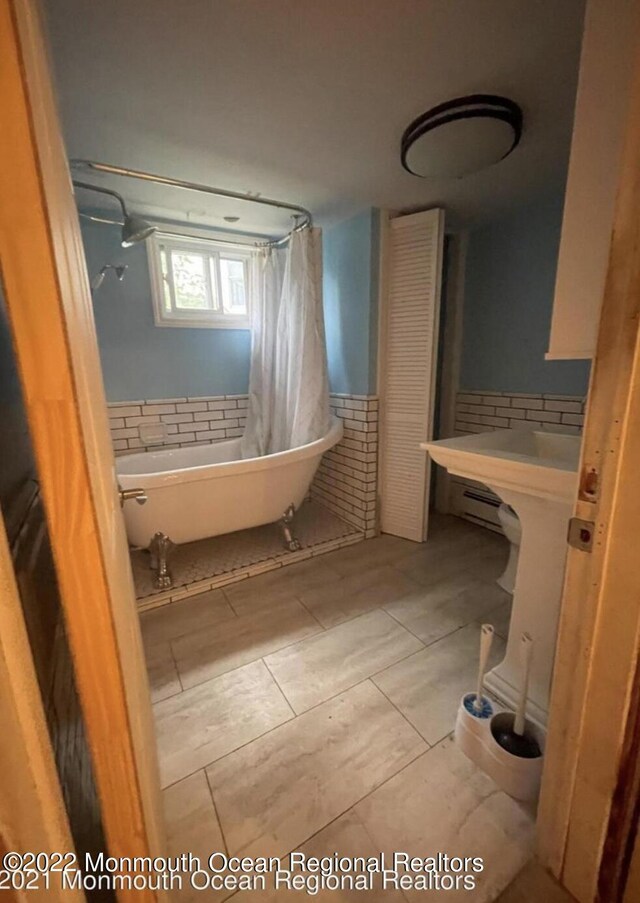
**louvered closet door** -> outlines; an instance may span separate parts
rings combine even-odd
[[[418,443],[432,439],[444,227],[444,211],[436,209],[390,220],[388,256],[389,273],[381,361],[382,386],[381,461],[381,528],[383,532],[420,542],[426,538],[428,511],[429,476],[429,459]]]

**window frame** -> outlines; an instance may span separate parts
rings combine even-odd
[[[228,243],[230,239],[218,240],[208,234],[159,230],[147,240],[147,247],[155,325],[159,327],[178,328],[200,328],[250,330],[252,284],[255,250],[239,243],[235,246]],[[191,251],[205,256],[207,263],[207,281],[212,302],[218,306],[205,309],[174,308],[172,295],[172,309],[168,312],[165,306],[165,281],[163,273],[161,253],[163,248],[169,257],[172,251]],[[247,307],[247,313],[242,315],[227,313],[223,310],[220,256],[243,260],[244,267]],[[211,283],[215,275],[215,289]]]

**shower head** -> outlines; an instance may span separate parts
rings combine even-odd
[[[117,191],[77,180],[73,180],[73,185],[87,190],[91,190],[108,195],[115,198],[120,205],[124,219],[122,226],[121,243],[122,247],[127,248],[149,237],[152,233],[156,231],[156,227],[137,215],[128,213],[123,197]]]
[[[156,227],[152,225],[140,216],[126,214],[122,230],[121,243],[122,247],[127,248],[147,238],[156,231]]]
[[[91,288],[93,291],[97,291],[103,283],[105,279],[107,271],[111,269],[114,271],[119,281],[123,281],[124,275],[128,265],[119,265],[117,266],[108,264],[103,266],[99,272],[91,282]]]

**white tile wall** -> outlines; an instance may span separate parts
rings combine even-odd
[[[245,395],[139,400],[108,404],[112,440],[116,455],[152,450],[208,444],[241,435],[245,426],[248,402]],[[324,456],[310,491],[311,497],[370,537],[377,533],[378,398],[374,396],[332,395],[330,400],[333,412],[343,420],[344,432],[342,441]],[[140,435],[140,427],[146,424],[165,424],[167,439],[153,444],[145,443]]]
[[[367,539],[377,533],[377,475],[378,453],[378,400],[376,396],[345,395],[333,394],[330,400],[333,413],[343,420],[344,434],[341,442],[324,455],[310,491],[311,497],[365,533]]]
[[[501,393],[477,391],[466,391],[457,393],[456,403],[455,436],[506,428],[515,429],[535,429],[574,434],[582,433],[586,399],[582,397],[542,394]],[[454,475],[450,483],[450,508],[451,512],[492,528],[498,528],[497,505],[500,501],[485,485]]]
[[[228,395],[224,396],[189,397],[165,399],[151,399],[113,403],[108,405],[112,441],[116,455],[166,448],[175,448],[206,444],[242,435],[246,421],[248,395]],[[145,443],[140,434],[140,427],[147,424],[163,424],[166,430],[166,438],[158,442]]]
[[[455,435],[505,428],[534,428],[558,432],[579,434],[582,429],[584,416],[585,398],[574,396],[508,393],[491,393],[479,391],[458,392],[456,403]]]

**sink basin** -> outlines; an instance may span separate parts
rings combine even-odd
[[[547,498],[563,498],[572,502],[575,494],[581,437],[535,430],[498,430],[491,432],[474,434],[422,444],[421,447],[428,450],[433,460],[451,472],[496,487],[510,488]]]
[[[484,684],[508,706],[515,707],[521,682],[520,639],[523,632],[529,633],[534,641],[529,697],[528,716],[542,727],[546,725],[565,564],[567,528],[575,500],[581,440],[579,436],[525,429],[492,431],[421,444],[435,461],[452,473],[483,483],[515,510],[520,520],[522,533],[508,641],[504,660],[487,674]]]

